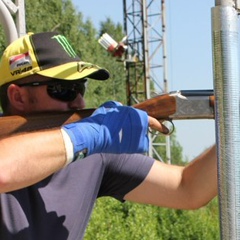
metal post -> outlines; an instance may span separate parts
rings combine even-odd
[[[169,92],[168,85],[168,70],[167,51],[167,42],[166,37],[167,39],[166,26],[166,5],[165,0],[163,0],[161,1],[162,13],[162,27],[163,45],[163,71],[164,87],[164,91],[165,93]],[[171,149],[170,136],[166,136],[166,162],[170,164],[171,162]],[[169,124],[166,124],[168,128],[170,127]]]
[[[9,0],[0,0],[0,23],[3,27],[6,36],[7,44],[11,43],[19,37],[20,37],[26,34],[25,13],[25,4],[24,0],[16,0],[16,4]],[[12,15],[13,13],[16,17],[16,25],[13,19]]]
[[[18,33],[15,24],[11,15],[8,9],[5,4],[4,4],[2,0],[0,0],[0,23],[2,24],[4,31],[6,35],[7,41],[7,43],[10,43],[18,38]]]
[[[16,23],[18,32],[18,36],[20,37],[25,35],[26,33],[26,28],[25,11],[25,0],[17,0],[15,1],[17,6],[18,6],[18,11],[16,15]]]
[[[213,49],[214,71],[214,86],[216,101],[215,109],[216,115],[216,134],[218,157],[218,172],[219,194],[220,216],[220,221],[221,239],[226,240],[235,240],[240,239],[240,151],[239,98],[239,52],[237,11],[235,7],[235,1],[225,0],[216,0],[215,5],[212,9],[212,31]]]

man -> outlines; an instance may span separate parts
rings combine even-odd
[[[0,170],[0,192],[7,192],[31,185],[48,176],[66,165],[66,155],[61,132],[58,130],[49,130],[49,131],[33,133],[23,134],[19,136],[12,136],[8,138],[1,139],[0,150]],[[2,107],[5,115],[25,114],[29,112],[39,111],[42,109],[38,106],[35,110],[34,108],[29,110],[25,109],[22,111],[20,106],[16,103],[15,99],[21,99],[22,94],[21,89],[24,90],[24,88],[18,88],[18,91],[14,85],[9,86],[9,83],[5,83],[0,90],[0,94]],[[22,77],[25,72],[19,73],[19,66],[24,66],[21,69],[25,70],[28,65],[29,56],[22,54],[13,55],[6,50],[5,55],[2,62],[1,68],[5,69],[4,73],[8,73],[5,70],[10,69],[9,73],[11,77],[5,75],[4,79],[12,80],[13,76]],[[108,78],[108,73],[106,70],[93,66],[92,68],[88,66],[84,73],[79,73],[79,75],[84,74],[84,76],[95,72],[95,74],[100,78]],[[149,117],[149,125],[161,131],[163,130],[162,126],[153,118]],[[75,106],[71,104],[65,109],[76,109],[84,107],[85,103],[83,100]],[[46,112],[48,106],[47,101],[46,100],[43,105]],[[82,91],[84,91],[84,79],[81,83]],[[33,74],[36,69],[36,65],[32,70],[31,74]],[[34,75],[34,80],[38,80],[38,75]],[[11,100],[13,104],[9,104],[8,95]],[[59,109],[52,105],[52,106],[53,110]],[[47,98],[42,97],[41,103]],[[5,58],[10,55],[12,56],[8,59]],[[24,102],[25,107],[29,105]],[[60,110],[64,110],[61,106]],[[15,44],[18,44],[17,40]],[[133,149],[134,152],[137,149]],[[17,108],[14,107],[16,104]]]
[[[67,158],[71,163],[72,159],[80,158],[56,173],[29,187],[0,195],[2,220],[0,237],[7,240],[12,239],[69,239],[73,240],[82,239],[96,198],[103,196],[110,196],[122,201],[129,201],[166,207],[186,209],[193,209],[201,207],[211,200],[217,193],[216,150],[214,146],[185,167],[181,167],[164,164],[141,154],[127,154],[136,151],[144,151],[146,144],[144,124],[146,117],[143,112],[136,112],[129,107],[124,107],[114,102],[107,102],[101,107],[88,119],[82,121],[78,124],[71,124],[62,128]],[[81,62],[70,45],[64,37],[55,33],[41,33],[26,36],[18,40],[7,48],[0,63],[1,104],[5,114],[10,115],[16,114],[23,115],[34,112],[79,109],[84,107],[84,85],[86,77],[101,80],[108,78],[104,70],[99,71],[99,67]],[[128,126],[131,120],[142,123],[137,131]],[[160,123],[156,124],[155,119],[149,118],[160,131],[164,131]],[[110,120],[114,125],[108,124],[108,128],[104,128]],[[128,143],[126,137],[133,140]],[[119,154],[112,154],[108,152],[114,152]]]

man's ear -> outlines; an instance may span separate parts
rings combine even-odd
[[[19,111],[24,111],[25,102],[26,98],[26,93],[23,88],[22,88],[15,84],[10,84],[7,91],[9,101],[11,106]]]

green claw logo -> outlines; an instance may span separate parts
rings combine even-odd
[[[74,51],[72,47],[68,41],[64,36],[60,35],[57,35],[53,37],[52,38],[57,40],[58,42],[63,48],[67,53],[69,56],[74,58],[78,56],[77,55],[75,51]]]

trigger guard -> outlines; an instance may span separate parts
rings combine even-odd
[[[170,129],[169,133],[162,133],[158,131],[153,131],[150,127],[148,130],[150,133],[156,136],[160,134],[162,134],[166,136],[170,136],[174,131],[175,130],[175,126],[173,122],[171,121],[173,120],[168,119],[170,120],[165,120],[164,122],[172,123],[171,124],[171,128],[170,128],[163,123],[161,124],[165,125],[168,129]]]

